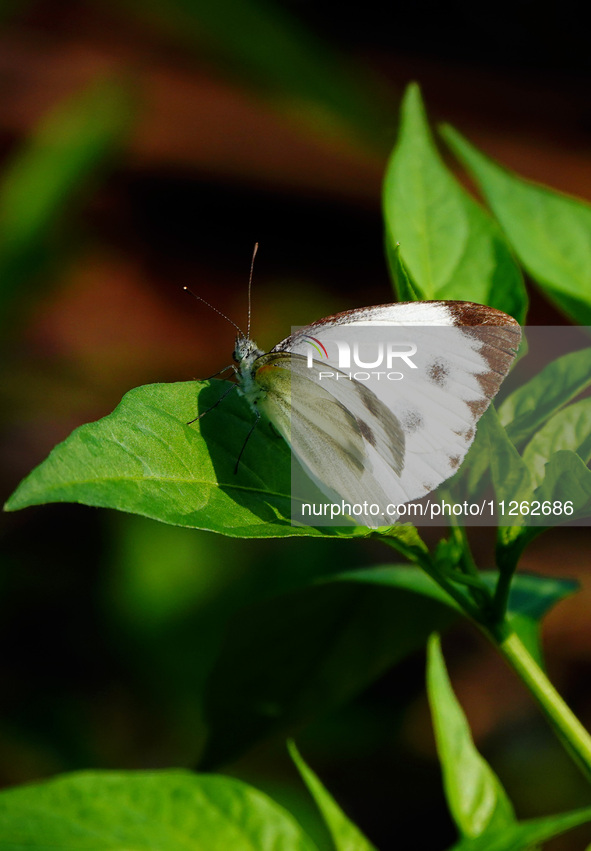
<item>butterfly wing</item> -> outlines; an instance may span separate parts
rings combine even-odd
[[[332,499],[341,499],[351,503],[370,502],[383,506],[390,502],[387,491],[377,483],[374,468],[374,457],[391,472],[390,490],[402,472],[404,464],[404,433],[398,419],[361,383],[347,380],[320,382],[315,371],[308,369],[306,358],[298,354],[269,353],[256,361],[255,380],[264,393],[259,403],[260,409],[289,443],[301,465],[324,493]],[[392,523],[393,519],[381,511],[373,520],[378,526]]]
[[[314,337],[325,343],[338,336],[339,328],[354,325],[358,327],[396,327],[435,326],[468,328],[472,326],[488,326],[507,329],[512,328],[518,344],[520,337],[520,326],[512,317],[494,308],[466,301],[434,301],[402,302],[371,306],[349,310],[318,320],[300,329],[273,347],[272,352],[287,351],[307,354],[308,337]]]
[[[425,496],[454,474],[462,462],[474,438],[477,422],[498,390],[512,363],[521,337],[520,326],[512,318],[495,309],[467,302],[439,302],[401,303],[364,308],[335,315],[307,326],[277,345],[267,357],[290,352],[294,355],[307,356],[311,339],[321,347],[326,357],[316,364],[320,369],[338,369],[336,341],[347,331],[363,328],[403,327],[412,332],[412,338],[417,347],[413,360],[418,368],[402,381],[372,382],[371,390],[377,402],[374,415],[364,401],[369,399],[352,389],[345,400],[341,390],[330,389],[353,416],[362,435],[366,427],[373,433],[386,410],[396,419],[404,437],[404,457],[400,472],[382,452],[387,440],[372,445],[370,440],[363,442],[371,477],[391,503],[402,503]],[[357,385],[356,381],[335,381],[331,385]],[[294,384],[294,398],[299,404],[301,396]]]

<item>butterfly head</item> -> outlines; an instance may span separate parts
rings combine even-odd
[[[243,334],[239,334],[236,338],[233,356],[234,361],[243,369],[251,366],[254,361],[264,353],[263,350],[259,349],[255,342]]]

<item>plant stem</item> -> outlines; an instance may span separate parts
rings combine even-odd
[[[463,612],[476,623],[482,625],[482,620],[479,607],[461,590],[454,585],[434,562],[427,550],[422,552],[406,550],[401,545],[400,541],[381,536],[381,542],[403,554],[424,570],[458,605]]]
[[[553,727],[586,776],[587,780],[591,780],[591,736],[564,701],[515,632],[511,632],[509,635],[495,642],[503,656],[519,676],[536,700]]]

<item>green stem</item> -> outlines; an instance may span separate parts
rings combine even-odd
[[[584,773],[587,779],[591,781],[591,736],[564,701],[515,632],[513,632],[498,641],[499,650],[527,687],[559,736]]]
[[[570,709],[516,633],[511,629],[502,613],[506,608],[511,578],[519,554],[523,548],[523,541],[516,542],[508,560],[500,565],[502,578],[496,588],[496,612],[492,612],[488,605],[478,605],[455,585],[431,556],[426,548],[408,547],[398,540],[381,537],[383,542],[400,551],[420,566],[452,597],[463,612],[485,633],[519,677],[535,699],[566,748],[583,772],[587,780],[591,781],[591,736]],[[467,564],[469,573],[463,577],[465,583],[472,571]]]
[[[457,603],[459,607],[466,615],[477,623],[482,625],[481,609],[466,594],[452,583],[435,563],[427,550],[420,552],[403,547],[398,539],[391,539],[382,535],[379,539],[383,543],[403,554],[420,567]]]
[[[450,533],[451,537],[458,543],[461,549],[461,553],[459,565],[465,576],[464,582],[468,585],[472,587],[471,593],[476,605],[485,613],[491,608],[492,600],[492,596],[488,588],[483,584],[480,573],[473,558],[471,549],[465,527],[458,523],[457,518],[453,518]],[[458,577],[456,581],[461,581]]]

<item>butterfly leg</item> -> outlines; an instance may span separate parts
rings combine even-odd
[[[206,378],[202,379],[197,379],[203,382],[208,381],[224,373],[231,369],[236,373],[238,369],[232,364],[230,364],[220,370],[214,374]]]
[[[237,474],[240,462],[241,459],[246,446],[260,419],[261,415],[257,408],[255,410],[255,414],[256,418],[243,444],[238,457],[236,463],[234,470],[234,474]]]
[[[232,392],[239,385],[233,384],[221,395],[215,403],[186,424],[189,425],[199,420],[215,408]]]

